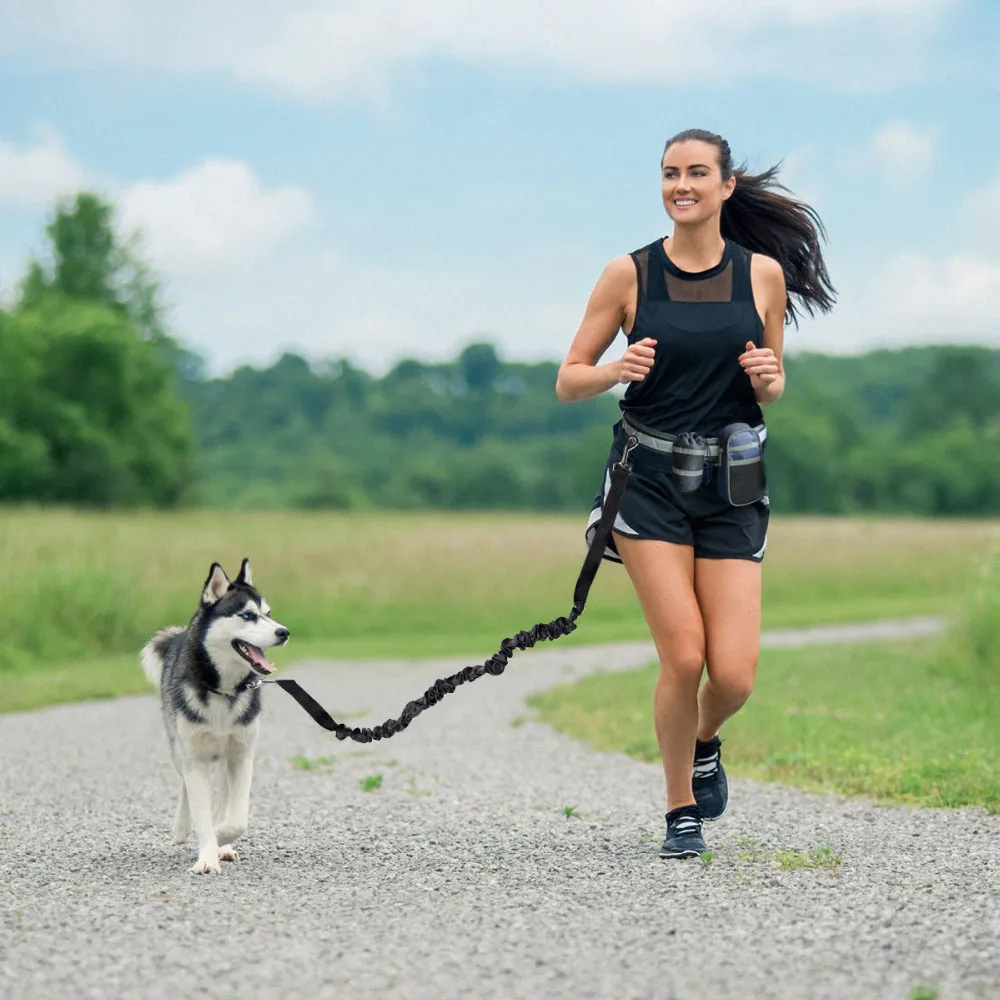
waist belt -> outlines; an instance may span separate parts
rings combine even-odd
[[[623,415],[622,424],[625,431],[642,445],[652,450],[667,454],[672,454],[674,449],[674,442],[678,440],[679,435],[654,434],[641,430]],[[717,461],[720,456],[720,439],[716,437],[705,437],[706,451],[706,456]],[[766,438],[766,428],[764,424],[760,424],[754,427],[762,443]]]

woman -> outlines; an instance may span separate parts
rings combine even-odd
[[[833,291],[820,250],[821,222],[811,208],[775,191],[777,167],[755,176],[734,168],[728,142],[713,133],[689,129],[668,140],[661,162],[663,204],[674,225],[673,235],[609,262],[593,290],[581,324],[557,377],[556,393],[565,402],[592,397],[620,383],[627,384],[607,468],[620,457],[628,440],[632,470],[605,557],[624,563],[651,631],[661,664],[654,697],[654,720],[666,781],[666,834],[661,857],[691,857],[705,850],[701,821],[717,819],[727,809],[728,787],[721,759],[720,726],[745,703],[753,687],[759,650],[761,575],[769,515],[769,498],[762,487],[755,501],[735,506],[719,492],[719,468],[709,461],[694,488],[673,475],[673,443],[678,435],[697,434],[711,447],[727,425],[739,423],[756,427],[762,450],[766,433],[761,412],[784,392],[783,331],[786,320],[798,318],[791,295],[811,313],[832,309]],[[620,329],[629,345],[619,360],[598,364]],[[588,536],[599,518],[609,481],[607,470],[588,527]]]

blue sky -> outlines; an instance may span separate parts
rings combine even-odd
[[[0,0],[0,289],[10,296],[57,197],[80,188],[97,189],[118,204],[123,230],[142,229],[146,255],[162,278],[174,332],[222,372],[241,362],[266,363],[288,349],[316,358],[346,356],[377,372],[403,357],[448,358],[472,339],[491,339],[506,358],[561,359],[576,329],[592,286],[607,261],[671,231],[659,198],[658,161],[665,137],[688,126],[718,130],[754,170],[785,159],[784,182],[819,211],[828,229],[827,259],[841,300],[832,315],[787,331],[787,348],[854,353],[873,346],[954,341],[1000,344],[1000,71],[1000,5],[984,0],[704,0],[700,3],[649,2],[408,0],[265,3],[260,0],[178,0],[167,9],[148,0]]]

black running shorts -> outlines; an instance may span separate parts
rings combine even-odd
[[[769,499],[766,493],[761,501],[745,506],[733,506],[720,496],[714,470],[712,479],[692,492],[680,493],[672,482],[672,456],[639,445],[630,452],[629,459],[632,466],[610,541],[603,557],[620,563],[613,532],[630,538],[659,540],[693,546],[695,558],[742,559],[761,562],[765,554],[769,516]],[[586,540],[590,545],[611,481],[611,466],[621,457],[626,437],[620,423],[615,425],[614,439],[603,475],[601,488],[596,497],[587,525]]]

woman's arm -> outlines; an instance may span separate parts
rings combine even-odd
[[[754,254],[751,260],[751,279],[755,297],[764,305],[764,328],[761,348],[755,347],[751,341],[746,344],[746,351],[739,357],[739,362],[749,376],[758,403],[763,406],[771,405],[782,395],[785,384],[783,361],[783,337],[787,295],[783,271],[779,263],[771,257]]]
[[[653,363],[655,342],[648,338],[628,347],[622,359],[598,365],[598,361],[611,344],[630,316],[636,298],[637,282],[635,267],[628,255],[614,259],[606,266],[589,299],[583,319],[557,375],[555,390],[560,401],[571,402],[596,396],[621,382],[642,381]]]

